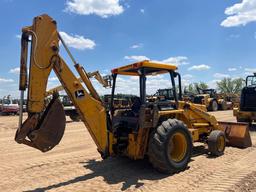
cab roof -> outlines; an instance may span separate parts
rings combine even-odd
[[[134,63],[117,68],[116,68],[112,70],[112,74],[117,74],[133,76],[139,76],[138,70],[142,68],[144,68],[145,72],[145,75],[153,75],[167,73],[167,72],[177,70],[177,66],[169,64],[166,64],[158,62],[146,60],[142,61]]]

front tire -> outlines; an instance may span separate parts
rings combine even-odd
[[[226,144],[225,135],[223,131],[217,130],[213,130],[210,134],[208,138],[208,149],[211,155],[214,156],[219,156],[223,155],[225,148]]]
[[[81,119],[79,115],[80,114],[70,114],[70,117],[72,121],[79,122]]]
[[[163,121],[161,125],[157,127],[157,128],[151,135],[149,141],[148,152],[149,160],[153,166],[155,168],[159,171],[163,173],[173,174],[177,172],[182,171],[186,169],[189,161],[190,161],[192,152],[192,139],[187,127],[183,122],[176,119],[168,119],[167,121]]]
[[[210,103],[209,107],[209,111],[217,111],[218,109],[218,104],[216,100],[212,100]]]

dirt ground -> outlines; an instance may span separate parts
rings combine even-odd
[[[202,191],[256,191],[256,136],[255,132],[251,133],[253,143],[253,147],[242,149],[227,147],[224,155],[217,158],[210,158],[202,147],[197,147],[187,170],[178,174],[172,175],[167,175],[161,174],[154,170],[147,161],[133,161],[126,158],[110,158],[103,161],[98,153],[94,144],[82,122],[74,122],[68,121],[64,137],[59,145],[51,151],[46,154],[26,146],[15,143],[14,138],[18,120],[18,116],[0,116],[0,192],[15,191],[102,191]],[[232,111],[214,112],[218,120],[225,121],[234,121],[232,115]]]

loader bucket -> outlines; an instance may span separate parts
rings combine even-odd
[[[244,148],[251,147],[252,145],[252,143],[249,131],[249,125],[246,123],[227,122],[218,122],[219,125],[221,130],[225,132],[226,137],[227,141],[227,145],[240,148]]]
[[[56,99],[52,99],[42,116],[37,121],[37,118],[32,116],[25,121],[22,125],[21,129],[17,130],[15,139],[18,143],[22,143],[40,150],[40,151],[45,152],[46,152],[50,150],[56,146],[60,141],[61,140],[64,133],[66,120],[65,117],[65,113],[62,105],[58,98],[54,98]]]

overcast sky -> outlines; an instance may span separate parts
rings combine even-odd
[[[33,17],[44,13],[48,14],[57,21],[60,33],[70,48],[77,61],[83,65],[88,72],[98,70],[103,74],[109,73],[110,69],[139,60],[150,59],[178,65],[179,71],[183,77],[183,84],[185,85],[191,82],[204,81],[214,88],[217,81],[225,77],[244,77],[256,70],[256,0],[160,0],[60,0],[56,1],[50,0],[41,1],[37,0],[0,0],[0,16],[1,32],[0,39],[0,97],[9,94],[18,97],[18,80],[20,53],[20,40],[21,28],[32,24]],[[120,77],[118,86],[121,91],[136,92],[137,81],[133,78],[126,78]],[[167,76],[161,77],[150,77],[148,84],[154,88],[167,86],[169,82]],[[48,86],[52,87],[58,84],[58,80],[52,73]],[[101,94],[110,92],[96,85],[97,89]]]

